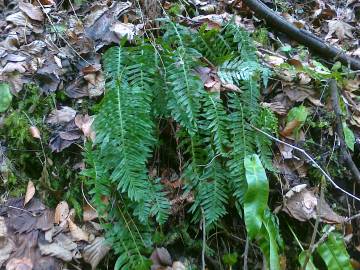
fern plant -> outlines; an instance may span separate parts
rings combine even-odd
[[[234,201],[241,217],[248,189],[245,164],[246,157],[255,153],[259,155],[264,167],[271,170],[271,142],[265,137],[252,129],[252,125],[262,127],[269,133],[277,129],[276,117],[268,110],[262,109],[259,104],[260,84],[266,83],[269,71],[261,66],[256,57],[256,49],[247,32],[231,23],[219,31],[215,30],[206,31],[204,27],[196,31],[167,20],[164,25],[164,35],[156,40],[156,45],[153,41],[137,40],[135,46],[119,46],[108,49],[103,58],[107,79],[106,92],[95,120],[96,140],[86,153],[88,168],[84,173],[89,179],[93,201],[103,217],[108,237],[118,255],[117,269],[149,269],[146,251],[152,244],[148,236],[149,226],[165,224],[170,215],[171,205],[164,187],[158,179],[148,173],[155,146],[159,141],[155,131],[157,122],[166,117],[178,125],[177,139],[180,143],[177,150],[182,153],[185,162],[180,169],[182,179],[185,184],[183,193],[192,193],[195,202],[189,207],[193,222],[198,223],[204,219],[208,228],[213,228],[221,218],[225,216],[229,207]],[[218,75],[224,83],[230,83],[236,85],[241,89],[241,93],[213,93],[206,91],[200,78],[196,72],[196,68],[204,64],[203,58],[218,66]],[[266,221],[263,230],[270,230]]]

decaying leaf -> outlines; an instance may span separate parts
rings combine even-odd
[[[83,208],[83,220],[84,222],[89,221],[91,221],[99,217],[98,216],[97,210],[96,212],[90,205],[86,204]]]
[[[66,220],[67,216],[68,217],[70,210],[69,212],[69,207],[66,201],[61,201],[57,206],[55,210],[55,214],[54,221],[56,224],[59,224]]]
[[[104,237],[96,237],[93,241],[92,243],[85,247],[82,256],[83,254],[84,261],[90,264],[93,270],[96,269],[96,268],[99,263],[105,256],[109,251],[110,247],[106,241]]]
[[[285,196],[285,202],[283,206],[283,210],[288,214],[294,218],[300,221],[306,221],[312,219],[316,219],[317,215],[317,208],[320,204],[320,200],[318,196],[312,191],[308,189],[302,184],[298,186],[293,187]],[[334,212],[325,200],[321,202],[321,209],[319,210],[320,216],[321,221],[329,224],[342,223],[345,219]]]
[[[341,40],[345,39],[346,37],[351,38],[353,38],[352,29],[353,31],[354,27],[345,22],[344,22],[340,20],[329,20],[328,23],[329,31],[325,39],[330,39],[333,34],[335,33],[338,39],[339,38]]]
[[[89,241],[89,234],[80,228],[70,219],[68,219],[69,230],[70,230],[71,235],[75,241]]]
[[[56,257],[64,261],[69,262],[72,260],[73,256],[72,257],[72,252],[63,247],[59,244],[57,243],[43,244],[39,243],[39,248],[42,255],[48,255]]]
[[[27,186],[27,188],[26,193],[24,201],[24,206],[32,199],[35,193],[35,187],[32,181],[30,179]]]
[[[44,19],[44,15],[40,7],[35,6],[30,3],[21,2],[20,0],[19,5],[20,10],[24,12],[27,16],[33,20],[39,21],[43,21]]]
[[[10,256],[10,255],[15,247],[15,246],[12,240],[8,237],[7,228],[6,226],[4,217],[0,217],[0,268],[2,267],[3,263],[7,261]]]
[[[35,126],[31,126],[29,129],[30,133],[32,136],[32,137],[37,139],[41,139],[41,135],[39,129]]]
[[[65,106],[58,110],[53,110],[47,120],[47,123],[52,124],[57,124],[69,122],[74,119],[76,115],[76,111],[69,107]]]
[[[21,257],[23,258],[12,258],[11,261],[10,259],[6,265],[6,270],[32,270],[33,268],[33,263],[30,258],[26,257]]]

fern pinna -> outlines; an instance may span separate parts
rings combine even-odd
[[[149,231],[150,225],[166,223],[170,214],[171,205],[161,181],[148,173],[155,147],[160,142],[155,130],[156,123],[165,117],[169,118],[179,126],[179,131],[176,135],[180,143],[177,150],[184,154],[185,163],[181,169],[184,186],[184,193],[191,193],[195,200],[189,209],[193,222],[199,222],[204,219],[207,226],[216,225],[220,218],[226,215],[229,205],[235,203],[241,217],[247,190],[246,171],[244,161],[248,155],[258,153],[265,168],[271,170],[271,144],[267,138],[253,131],[251,125],[265,128],[269,132],[276,130],[276,119],[269,110],[263,109],[259,106],[260,86],[261,82],[266,83],[269,72],[259,64],[255,52],[256,50],[247,32],[233,24],[229,24],[221,30],[206,31],[203,26],[198,32],[169,21],[164,24],[164,35],[156,40],[156,44],[152,41],[141,40],[131,46],[117,46],[107,50],[103,58],[107,78],[106,91],[95,120],[96,141],[87,149],[86,158],[88,167],[84,174],[88,176],[94,203],[104,219],[104,225],[109,239],[118,255],[117,269],[148,269],[147,248],[152,246]],[[223,84],[235,84],[241,91],[230,93],[226,92],[214,93],[206,91],[202,82],[195,69],[204,64],[203,59],[218,66],[217,73]]]

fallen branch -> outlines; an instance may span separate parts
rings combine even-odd
[[[348,150],[345,141],[344,136],[343,125],[342,112],[339,103],[339,97],[337,85],[335,80],[331,79],[329,83],[329,87],[331,94],[332,104],[336,118],[336,132],[338,136],[340,143],[340,149],[341,157],[343,161],[351,172],[354,178],[357,182],[358,183],[360,183],[360,174],[359,170],[356,165],[352,159],[351,155]]]
[[[254,11],[256,15],[263,19],[270,25],[276,29],[284,33],[292,39],[308,47],[315,52],[328,60],[334,61],[339,60],[343,64],[349,66],[354,70],[360,70],[360,60],[349,56],[345,54],[345,52],[327,44],[322,40],[311,33],[302,29],[299,29],[292,24],[288,22],[269,8],[263,3],[259,0],[243,0],[249,8]]]

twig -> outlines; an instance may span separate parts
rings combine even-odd
[[[18,210],[29,214],[34,217],[37,217],[38,215],[29,211],[25,209],[19,208],[14,206],[6,205],[1,205],[2,207],[6,207],[12,209]]]
[[[300,152],[306,156],[313,164],[316,168],[318,168],[325,177],[334,187],[350,197],[358,201],[360,201],[360,198],[359,198],[347,191],[342,188],[335,183],[332,179],[308,153],[304,150],[298,147],[283,141],[282,141],[271,135],[252,125],[249,125],[253,128],[259,132],[263,134],[273,140],[279,143],[283,144],[292,148]]]
[[[338,136],[340,143],[340,151],[342,158],[344,162],[352,173],[357,183],[360,183],[360,174],[359,170],[352,159],[352,158],[347,148],[344,137],[343,125],[342,112],[339,103],[339,97],[337,85],[335,80],[331,79],[329,83],[329,88],[331,92],[331,97],[333,109],[336,117],[336,132]]]
[[[244,254],[243,257],[244,255],[243,266],[243,270],[248,270],[248,256],[249,242],[249,238],[247,235],[245,246]]]
[[[345,222],[348,222],[352,220],[356,219],[360,217],[360,213],[357,214],[352,216],[345,219]]]
[[[288,22],[283,18],[277,14],[263,3],[259,0],[244,0],[243,2],[252,10],[256,13],[256,15],[263,19],[274,28],[286,34],[291,38],[296,41],[308,47],[315,52],[327,59],[334,61],[338,60],[345,65],[349,65],[353,70],[360,70],[360,62],[357,58],[348,56],[345,52],[327,44],[322,40],[311,33],[302,29],[299,29],[292,24]]]

